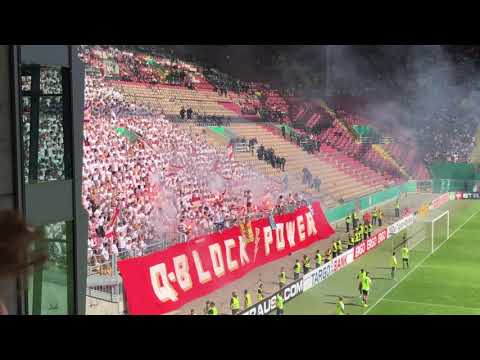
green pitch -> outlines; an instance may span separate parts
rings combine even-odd
[[[344,298],[347,313],[353,315],[459,315],[480,314],[480,231],[480,201],[452,201],[441,209],[450,211],[450,238],[446,241],[446,221],[440,220],[436,227],[436,235],[434,240],[435,252],[431,253],[431,237],[418,244],[410,253],[410,270],[403,270],[400,255],[400,249],[396,250],[399,263],[395,281],[391,279],[389,261],[394,244],[400,244],[400,235],[392,241],[387,241],[378,248],[351,264],[316,287],[286,304],[285,315],[330,315],[335,313],[335,305],[339,295]],[[363,308],[358,290],[358,282],[356,276],[362,268],[370,272],[373,282],[369,298],[369,308]]]

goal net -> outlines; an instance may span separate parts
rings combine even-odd
[[[406,244],[410,252],[410,257],[418,261],[432,253],[448,239],[449,235],[449,227],[450,215],[449,211],[441,210],[432,210],[426,217],[416,216],[414,223],[402,231],[391,238],[391,249],[397,253],[400,259],[401,250]]]

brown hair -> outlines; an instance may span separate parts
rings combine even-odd
[[[0,210],[0,277],[15,275],[23,275],[34,266],[44,263],[48,257],[46,252],[33,250],[31,245],[37,240],[41,240],[39,234],[31,227],[27,225],[22,217],[18,213],[13,210]]]

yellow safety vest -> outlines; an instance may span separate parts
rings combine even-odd
[[[239,301],[238,297],[232,297],[231,300],[231,310],[239,310],[240,308],[240,299]]]
[[[391,266],[392,268],[396,268],[397,266],[397,260],[395,256],[392,256],[391,261]]]
[[[296,262],[294,268],[294,272],[296,273],[300,273],[301,271],[301,266],[299,262]]]
[[[276,305],[277,309],[283,310],[284,308],[284,300],[282,296],[281,295],[277,295],[276,300]]]
[[[286,284],[286,276],[285,272],[281,272],[279,278],[280,276],[280,281],[278,281],[282,284]]]
[[[264,289],[258,288],[257,291],[257,299],[258,301],[262,301],[264,299],[263,290]]]
[[[245,296],[245,308],[247,308],[251,306],[252,304],[252,299],[250,294],[248,292]]]
[[[215,307],[209,309],[209,313],[207,314],[212,315],[218,315],[218,309]]]

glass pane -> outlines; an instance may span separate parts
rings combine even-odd
[[[42,94],[46,95],[53,94],[58,95],[62,94],[62,77],[61,68],[47,67],[42,67],[40,71],[40,89]]]
[[[70,258],[67,253],[67,243],[72,237],[71,231],[72,227],[64,221],[59,223],[42,226],[40,230],[46,242],[48,249],[48,261],[40,270],[36,272],[29,278],[28,293],[28,309],[30,314],[39,315],[65,315],[69,313],[69,287],[73,286],[69,282],[69,271],[72,265],[68,260]]]
[[[29,153],[30,139],[31,117],[31,98],[26,96],[22,98],[22,103],[23,107],[22,116],[23,140],[24,163],[24,171],[25,183],[28,183],[29,167]]]
[[[39,133],[38,171],[38,182],[47,181],[65,180],[64,147],[64,133],[63,124],[62,97],[58,96],[40,97]]]
[[[31,91],[31,76],[27,76],[22,76],[21,79],[21,87],[22,91]]]

